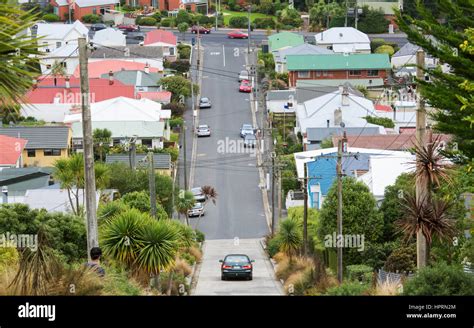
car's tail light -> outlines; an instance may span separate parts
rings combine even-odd
[[[250,269],[253,267],[250,265],[245,265],[241,268],[246,269]]]
[[[230,269],[233,267],[228,265],[223,265],[222,268],[225,269]]]

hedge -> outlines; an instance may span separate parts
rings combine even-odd
[[[248,18],[244,16],[233,16],[235,17],[231,17],[229,21],[229,26],[233,28],[244,28],[248,26]]]
[[[155,18],[151,17],[142,17],[136,20],[138,25],[149,26],[155,26],[157,24],[157,20]]]
[[[91,24],[100,23],[101,21],[101,17],[95,14],[87,14],[82,17],[82,21],[85,23],[93,23]]]
[[[256,18],[253,22],[255,28],[266,29],[268,28],[273,29],[275,28],[276,24],[275,20],[272,18]]]
[[[42,19],[48,22],[57,22],[61,19],[60,18],[59,16],[55,14],[49,13],[50,14],[46,14],[42,16]]]
[[[366,119],[368,123],[379,125],[380,125],[386,128],[394,128],[395,126],[394,122],[389,118],[381,117],[366,116],[365,119]]]
[[[173,27],[177,24],[174,23],[176,23],[174,18],[163,18],[161,21],[161,26],[166,27]]]

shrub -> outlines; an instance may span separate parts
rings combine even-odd
[[[160,22],[162,17],[162,13],[161,15],[160,11],[156,11],[150,16],[152,17],[158,22]]]
[[[280,243],[278,239],[279,238],[274,237],[274,238],[269,239],[267,243],[267,251],[270,257],[274,257],[279,251],[280,247]]]
[[[162,27],[173,27],[177,24],[175,24],[175,19],[173,18],[163,18],[160,23]]]
[[[0,247],[0,272],[4,270],[8,267],[18,263],[20,257],[18,252],[16,248],[14,247],[7,247],[3,246],[5,247]]]
[[[403,272],[414,271],[416,267],[416,250],[414,245],[410,246],[407,246],[394,249],[387,259],[384,265],[384,270],[392,272]]]
[[[126,271],[122,269],[113,268],[105,267],[106,273],[104,280],[104,287],[101,295],[116,295],[137,296],[141,295],[141,289],[139,284],[135,280],[128,276]]]
[[[347,282],[337,286],[328,289],[326,293],[326,295],[333,296],[354,296],[363,295],[367,293],[367,292],[370,288],[370,286],[365,284],[361,284],[357,282]]]
[[[376,49],[383,45],[385,45],[388,43],[382,38],[373,38],[370,43],[372,53],[373,51],[374,53],[375,49]]]
[[[191,22],[191,15],[185,10],[179,10],[176,19],[176,24],[185,23],[190,24]]]
[[[287,294],[292,295],[298,296],[305,295],[306,290],[310,288],[312,283],[312,268],[308,268],[302,271],[298,271],[290,275],[286,281],[284,287]]]
[[[346,267],[347,275],[349,280],[362,282],[365,283],[371,283],[373,274],[373,269],[369,266],[363,264],[360,264],[356,265],[350,265]]]
[[[474,276],[464,272],[460,266],[448,265],[445,263],[438,263],[434,265],[420,269],[416,276],[405,282],[403,295],[440,296],[470,296],[474,295]]]
[[[229,19],[229,26],[233,28],[244,28],[248,26],[248,18],[244,16],[234,16]]]
[[[365,119],[366,119],[368,123],[384,126],[386,128],[394,128],[395,126],[394,122],[390,118],[382,117],[366,116]]]
[[[385,54],[383,53],[390,55],[388,56],[392,56],[394,53],[395,52],[393,47],[389,45],[383,45],[376,48],[375,53],[380,54]]]
[[[190,63],[188,59],[180,59],[173,62],[165,61],[164,63],[164,67],[170,69],[177,71],[179,73],[185,73],[189,71],[190,67]]]
[[[185,59],[189,60],[190,58],[191,51],[191,47],[187,45],[180,44],[177,48],[178,49],[179,59]]]
[[[48,22],[57,22],[61,19],[60,18],[58,15],[51,13],[49,13],[44,15],[43,14],[42,19]]]
[[[202,254],[201,250],[197,247],[196,246],[192,246],[186,251],[190,254],[195,258],[197,262],[200,262],[202,258]]]
[[[169,120],[170,127],[173,128],[178,126],[182,126],[184,124],[184,120],[180,117],[176,117],[178,118],[173,118]]]
[[[138,209],[140,212],[149,213],[151,209],[150,202],[150,198],[148,194],[144,191],[134,191],[136,192],[131,192],[126,194],[122,197],[123,203],[131,208],[133,208]]]
[[[205,234],[199,230],[196,229],[195,231],[196,235],[196,241],[200,243],[204,242],[205,238]]]
[[[129,207],[129,206],[124,203],[124,202],[120,200],[116,200],[116,201],[109,202],[100,205],[97,213],[97,217],[99,222],[106,222],[112,219],[117,215],[130,208]]]
[[[138,21],[136,22],[138,25],[149,26],[154,26],[156,25],[158,21],[153,17],[142,17],[136,20]]]
[[[188,262],[180,258],[178,258],[175,262],[173,269],[173,272],[180,275],[187,276],[191,274],[192,273],[192,269]]]
[[[82,17],[82,21],[85,23],[90,23],[92,24],[99,23],[101,20],[100,16],[99,16],[95,14],[87,14]]]
[[[183,253],[182,255],[181,253],[181,258],[187,262],[188,264],[192,266],[193,265],[196,263],[196,258],[192,255],[188,253]]]
[[[258,18],[254,19],[253,23],[255,26],[255,28],[264,29],[271,28],[269,29],[274,29],[276,24],[275,20],[273,18],[267,17],[269,18]]]

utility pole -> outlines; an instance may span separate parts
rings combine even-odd
[[[278,169],[278,196],[277,194],[278,200],[278,217],[281,218],[282,216],[282,182],[281,173],[281,169]]]
[[[147,160],[148,162],[149,184],[150,200],[151,210],[151,214],[153,218],[156,218],[157,205],[156,204],[156,198],[155,177],[154,167],[153,156],[153,152],[148,152]]]
[[[187,158],[186,153],[187,155],[186,140],[186,121],[184,121],[183,124],[183,146],[184,150],[183,152],[183,156],[184,180],[184,188],[186,191],[187,187]]]
[[[356,0],[355,5],[355,29],[358,29],[358,13],[357,4],[357,0]]]
[[[304,193],[304,202],[303,223],[303,254],[306,255],[308,250],[308,235],[307,231],[308,211],[308,178],[307,167],[307,163],[304,163],[304,175],[303,179]]]
[[[342,147],[342,140],[339,140],[338,143],[337,166],[337,191],[338,197],[337,195],[338,200],[337,213],[337,234],[338,238],[342,238],[342,209],[343,205],[342,198]],[[337,247],[337,262],[338,266],[337,275],[339,283],[342,283],[343,277],[343,263],[342,259],[343,253],[342,255],[343,247]]]
[[[272,208],[271,218],[272,226],[272,236],[274,236],[275,228],[275,194],[274,196],[275,188],[275,159],[276,155],[273,151],[271,154],[272,162],[271,176],[272,176],[271,188]]]
[[[133,170],[137,169],[136,168],[136,138],[134,137],[132,137],[130,141],[130,151],[129,160],[130,168]]]
[[[344,27],[347,27],[348,17],[348,0],[345,0],[345,20]]]
[[[79,55],[80,75],[81,98],[82,116],[83,142],[84,154],[85,188],[85,193],[87,225],[87,253],[90,260],[90,249],[98,246],[98,230],[96,212],[96,191],[94,165],[94,163],[92,129],[89,95],[90,96],[88,72],[87,45],[86,38],[81,36],[78,40]]]
[[[248,49],[247,54],[248,52],[248,56],[250,56],[250,45],[251,29],[251,25],[250,21],[251,13],[251,7],[249,4],[248,9],[248,40]]]
[[[200,61],[200,24],[198,20],[197,25],[197,44],[198,48],[197,55],[197,68],[199,71]]]
[[[416,141],[419,147],[423,147],[425,143],[426,113],[424,101],[421,97],[419,83],[417,87],[418,101],[418,109],[416,115]],[[417,233],[417,268],[420,269],[427,265],[427,245],[426,238],[420,228]],[[417,174],[416,183],[416,203],[418,204],[429,200],[428,189],[425,182]],[[417,79],[421,80],[424,79],[424,74],[423,70],[425,65],[425,56],[424,52],[421,48],[416,54],[417,66]],[[418,154],[416,160],[420,160]]]

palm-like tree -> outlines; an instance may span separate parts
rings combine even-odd
[[[99,155],[99,158],[101,162],[102,162],[105,156],[105,154],[111,142],[112,133],[110,130],[106,129],[94,129],[93,133],[93,137],[94,145],[98,148],[96,148]]]
[[[26,32],[34,25],[39,16],[31,11],[26,12],[20,9],[19,5],[15,3],[11,3],[5,0],[0,0],[0,72],[0,105],[6,106],[21,102],[27,91],[31,88],[33,81],[39,74],[39,64],[37,56],[41,54],[38,48],[38,39],[32,37]]]
[[[196,201],[194,196],[192,192],[190,191],[180,191],[179,195],[178,196],[175,201],[175,206],[177,213],[178,211],[178,216],[181,214],[185,215],[186,220],[186,224],[189,225],[188,215],[187,214],[189,210],[193,207]]]
[[[303,238],[302,234],[301,223],[294,219],[286,219],[280,223],[280,226],[278,236],[280,244],[280,250],[289,256],[290,263],[292,263],[292,258],[302,246],[303,242]]]
[[[203,204],[204,208],[208,203],[210,200],[215,206],[218,195],[214,187],[212,187],[207,185],[202,187],[201,188],[202,194],[204,195],[205,199],[204,206]],[[196,230],[200,222],[202,215],[202,213],[201,213],[198,218],[195,228]]]

